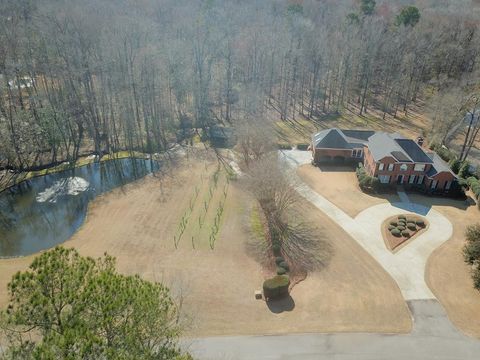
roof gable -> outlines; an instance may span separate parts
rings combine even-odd
[[[410,139],[395,139],[396,142],[402,149],[414,162],[427,163],[433,163],[432,159],[430,158],[416,142]]]
[[[338,129],[331,129],[322,134],[320,132],[314,136],[315,144],[315,148],[338,148],[342,149],[345,148],[349,148],[349,145],[343,136],[340,134]],[[317,135],[321,135],[318,138]]]

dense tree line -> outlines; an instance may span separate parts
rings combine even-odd
[[[427,90],[441,96],[455,86],[462,94],[475,83],[479,49],[478,12],[468,0],[407,2],[403,1],[343,0],[283,0],[261,1],[205,0],[201,1],[175,0],[114,1],[110,0],[4,0],[0,6],[0,166],[20,170],[38,165],[73,160],[85,153],[103,154],[126,149],[152,153],[164,150],[192,127],[205,129],[214,124],[233,124],[246,117],[260,118],[265,110],[276,110],[282,120],[303,116],[310,119],[353,106],[361,116],[373,108],[383,111],[384,116],[396,116],[398,111],[408,112],[409,106]],[[447,133],[452,118],[444,120]]]

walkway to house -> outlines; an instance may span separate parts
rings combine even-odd
[[[397,193],[401,201],[401,202],[406,203],[410,203],[410,200],[408,196],[402,187],[397,187]]]

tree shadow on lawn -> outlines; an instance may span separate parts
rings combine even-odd
[[[266,302],[267,306],[272,313],[279,314],[286,311],[288,312],[292,311],[295,307],[295,303],[293,299],[293,298],[289,295],[285,297],[280,299],[274,300],[270,300]]]

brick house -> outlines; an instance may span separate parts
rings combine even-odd
[[[314,164],[327,163],[362,163],[370,176],[377,177],[382,184],[394,184],[410,186],[420,186],[430,191],[447,193],[458,179],[445,162],[433,151],[426,151],[414,141],[396,133],[377,132],[368,130],[342,130],[333,128],[320,131],[313,135],[311,146]]]

